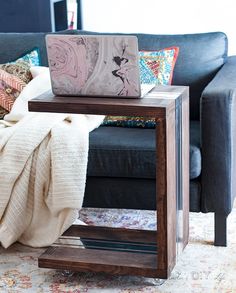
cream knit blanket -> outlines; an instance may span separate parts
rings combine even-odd
[[[28,113],[15,126],[0,129],[0,243],[6,248],[16,241],[35,247],[47,246],[53,243],[78,217],[78,210],[82,205],[85,186],[88,152],[88,143],[89,131],[99,126],[103,119],[103,116],[36,113]]]

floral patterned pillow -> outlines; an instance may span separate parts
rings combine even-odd
[[[37,49],[33,49],[31,52],[27,53],[23,56],[14,61],[4,64],[0,64],[0,119],[2,119],[4,114],[10,112],[14,102],[28,82],[33,79],[30,70],[30,66],[36,66],[40,65],[39,51]]]
[[[156,51],[139,51],[139,61],[140,73],[141,83],[147,84],[166,85],[170,85],[172,81],[173,72],[178,55],[179,51],[179,47],[171,47]]]
[[[179,51],[179,47],[171,47],[156,51],[139,51],[139,61],[140,75],[141,83],[146,84],[167,85],[171,85],[174,68],[178,55]],[[122,116],[106,116],[103,122],[103,126],[109,126],[132,127],[151,128],[155,128],[155,118],[151,117]]]
[[[139,128],[155,128],[156,125],[155,118],[151,117],[131,116],[106,116],[103,121],[102,126],[109,126],[126,127],[130,128],[134,127]]]

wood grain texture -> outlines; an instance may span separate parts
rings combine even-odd
[[[83,249],[63,247],[51,247],[40,256],[38,261],[39,267],[59,269],[66,269],[74,271],[106,272],[110,274],[129,275],[135,275],[151,277],[155,277],[166,278],[166,274],[165,271],[157,269],[156,255],[151,255],[139,253],[118,252],[95,250],[97,249]]]
[[[158,250],[157,263],[158,269],[167,271],[167,221],[167,169],[166,152],[167,154],[166,145],[166,119],[156,119],[156,194],[157,216],[157,224],[158,222],[157,231],[157,236]]]
[[[171,112],[165,119],[157,119],[156,134],[156,138],[157,158],[156,156],[157,164],[156,174],[157,220],[157,232],[158,254],[157,258],[158,269],[165,270],[168,277],[175,264],[176,258],[176,172],[175,131],[175,112]]]
[[[74,113],[86,114],[109,115],[116,115],[123,116],[121,115],[134,116],[148,116],[164,118],[166,112],[174,110],[175,100],[185,89],[182,87],[173,87],[165,86],[167,87],[158,86],[149,94],[144,98],[133,99],[121,98],[82,97],[60,96],[55,96],[51,93],[47,92],[34,99],[29,101],[28,104],[29,111],[40,112]],[[166,90],[170,88],[170,91]]]

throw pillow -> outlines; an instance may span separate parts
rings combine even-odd
[[[24,62],[28,64],[30,67],[33,66],[40,66],[41,64],[41,60],[39,50],[38,48],[33,48],[31,51],[27,52],[22,56],[20,56],[17,60],[10,62],[13,63],[20,62]]]
[[[170,47],[157,51],[139,51],[139,61],[140,75],[141,83],[147,84],[166,85],[171,85],[174,68],[178,55],[179,51],[179,47]],[[106,116],[102,125],[106,126],[136,127],[149,128],[155,128],[155,118],[151,117],[122,116]]]
[[[11,112],[4,117],[4,120],[10,122],[16,122],[23,118],[28,112],[28,101],[45,92],[51,90],[51,82],[50,78],[49,69],[48,67],[42,67],[36,66],[38,67],[32,67],[30,70],[34,77],[24,88],[17,99],[16,100],[11,110]]]
[[[33,49],[32,51],[27,53],[16,60],[5,64],[0,64],[0,106],[5,110],[9,112],[12,108],[13,104],[20,93],[26,85],[32,79],[32,75],[30,71],[30,67],[35,65],[39,65],[40,61],[38,49]]]
[[[140,58],[139,59],[140,75],[141,83],[153,84],[160,85],[171,85],[174,68],[178,55],[179,51],[179,47],[170,47],[157,51],[140,51],[139,54]]]
[[[128,127],[148,128],[155,128],[156,125],[155,118],[151,117],[130,116],[106,116],[102,124],[102,126],[109,126]]]

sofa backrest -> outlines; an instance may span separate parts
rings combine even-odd
[[[139,50],[158,50],[172,46],[179,46],[179,55],[175,67],[172,84],[177,85],[183,85],[190,86],[190,113],[191,119],[198,120],[199,118],[199,110],[200,98],[202,91],[209,82],[225,62],[227,55],[227,36],[221,32],[215,32],[211,33],[192,34],[178,35],[162,35],[140,34],[132,34],[138,36],[139,46]],[[48,65],[45,43],[45,33],[0,33],[0,64],[13,60],[23,55],[27,52],[36,47],[40,49],[41,61],[42,65]],[[63,34],[98,34],[94,32],[71,30],[69,31],[59,32]]]
[[[16,59],[22,56],[33,49],[34,48],[39,48],[40,52],[40,54],[43,65],[47,65],[47,61],[45,60],[46,56],[45,51],[46,53],[45,42],[45,33],[0,33],[0,64],[15,60]]]
[[[228,46],[227,38],[225,34],[220,32],[213,33],[191,34],[182,35],[148,36],[141,35],[140,42],[140,49],[151,50],[151,48],[156,48],[155,50],[171,46],[179,46],[179,53],[174,71],[172,84],[177,85],[186,85],[190,87],[190,117],[194,120],[199,120],[200,110],[200,99],[202,91],[215,75],[225,62],[227,56]]]
[[[227,36],[221,32],[213,32],[209,33],[190,34],[172,35],[164,35],[142,34],[132,34],[138,36],[139,50],[158,50],[173,46],[179,46],[179,53],[174,71],[172,83],[174,85],[185,85],[190,87],[190,116],[192,120],[199,120],[200,106],[200,100],[201,94],[206,85],[210,82],[215,75],[225,62],[228,54],[228,43]],[[81,34],[98,34],[94,32],[80,31]]]
[[[48,33],[0,33],[0,64],[8,62],[16,59],[22,56],[33,49],[38,48],[40,52],[41,65],[46,66],[48,65],[47,55],[46,51],[45,36]],[[78,32],[74,30],[67,30],[59,32],[61,34],[77,34]]]

